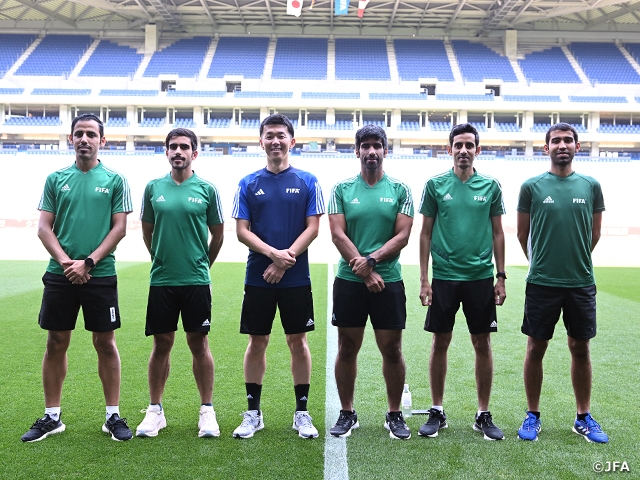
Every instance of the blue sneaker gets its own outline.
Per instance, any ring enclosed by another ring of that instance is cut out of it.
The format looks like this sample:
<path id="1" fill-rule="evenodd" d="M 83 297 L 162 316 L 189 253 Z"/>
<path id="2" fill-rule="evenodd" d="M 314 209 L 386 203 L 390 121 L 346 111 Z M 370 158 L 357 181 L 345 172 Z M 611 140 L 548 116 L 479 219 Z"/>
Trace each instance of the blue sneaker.
<path id="1" fill-rule="evenodd" d="M 523 440 L 534 441 L 538 441 L 538 434 L 541 430 L 541 420 L 532 413 L 527 410 L 527 415 L 518 431 L 518 437 Z"/>
<path id="2" fill-rule="evenodd" d="M 609 438 L 607 434 L 603 432 L 600 426 L 588 412 L 585 420 L 576 420 L 573 427 L 573 432 L 583 436 L 587 442 L 602 443 L 607 443 Z"/>

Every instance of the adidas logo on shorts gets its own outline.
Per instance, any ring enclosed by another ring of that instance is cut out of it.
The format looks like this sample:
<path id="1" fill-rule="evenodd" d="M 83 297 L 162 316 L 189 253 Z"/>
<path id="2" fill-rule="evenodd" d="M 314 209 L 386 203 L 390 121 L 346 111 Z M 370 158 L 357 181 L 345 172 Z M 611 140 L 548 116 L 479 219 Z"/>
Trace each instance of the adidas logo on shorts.
<path id="1" fill-rule="evenodd" d="M 310 318 L 307 323 L 306 326 L 310 326 L 314 325 L 314 320 Z"/>
<path id="2" fill-rule="evenodd" d="M 207 318 L 202 324 L 203 328 L 205 326 L 210 326 L 210 322 Z"/>
<path id="3" fill-rule="evenodd" d="M 491 322 L 490 327 L 491 328 L 497 328 L 497 320 L 496 322 L 495 320 Z"/>

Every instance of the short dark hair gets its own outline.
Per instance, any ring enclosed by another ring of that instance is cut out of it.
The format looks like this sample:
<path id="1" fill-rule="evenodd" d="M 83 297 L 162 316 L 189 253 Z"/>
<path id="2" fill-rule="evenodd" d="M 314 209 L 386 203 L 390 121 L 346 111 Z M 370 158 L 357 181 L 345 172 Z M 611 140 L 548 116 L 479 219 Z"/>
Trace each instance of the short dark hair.
<path id="1" fill-rule="evenodd" d="M 578 142 L 578 134 L 575 128 L 571 125 L 567 123 L 561 122 L 551 126 L 548 130 L 545 137 L 545 144 L 548 145 L 550 140 L 551 132 L 556 130 L 563 131 L 567 132 L 568 131 L 572 132 L 572 134 L 576 143 Z"/>
<path id="2" fill-rule="evenodd" d="M 478 132 L 476 128 L 472 125 L 468 123 L 460 124 L 454 126 L 451 130 L 449 136 L 449 143 L 452 147 L 455 136 L 460 135 L 466 133 L 470 133 L 474 134 L 475 138 L 475 143 L 476 149 L 479 145 L 479 141 L 480 141 Z"/>
<path id="3" fill-rule="evenodd" d="M 294 137 L 294 128 L 292 123 L 289 118 L 281 114 L 276 113 L 268 116 L 262 121 L 260 125 L 259 130 L 260 137 L 262 136 L 265 125 L 285 125 L 289 133 L 292 138 Z"/>
<path id="4" fill-rule="evenodd" d="M 72 120 L 71 129 L 71 134 L 72 136 L 76 125 L 80 121 L 85 121 L 90 120 L 94 121 L 98 124 L 99 128 L 100 138 L 104 137 L 104 127 L 103 123 L 100 118 L 96 115 L 92 113 L 88 113 L 86 114 L 82 114 L 76 117 Z"/>
<path id="5" fill-rule="evenodd" d="M 384 149 L 387 149 L 387 136 L 385 131 L 382 127 L 371 124 L 368 124 L 361 127 L 356 133 L 355 139 L 356 141 L 356 150 L 359 150 L 361 145 L 362 141 L 367 138 L 376 138 L 382 141 Z"/>
<path id="6" fill-rule="evenodd" d="M 183 136 L 190 138 L 191 142 L 192 151 L 196 151 L 198 147 L 198 139 L 196 135 L 192 130 L 184 128 L 175 128 L 169 132 L 165 140 L 165 146 L 168 151 L 169 147 L 169 144 L 172 138 Z"/>

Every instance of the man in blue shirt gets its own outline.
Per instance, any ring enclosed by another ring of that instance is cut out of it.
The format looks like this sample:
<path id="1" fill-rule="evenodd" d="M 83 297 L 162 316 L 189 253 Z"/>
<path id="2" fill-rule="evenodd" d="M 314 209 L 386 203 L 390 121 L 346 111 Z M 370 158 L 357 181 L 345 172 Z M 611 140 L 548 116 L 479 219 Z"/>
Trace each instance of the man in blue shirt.
<path id="1" fill-rule="evenodd" d="M 293 427 L 302 438 L 316 438 L 319 432 L 313 425 L 307 407 L 311 369 L 311 357 L 305 333 L 314 329 L 313 306 L 307 249 L 318 233 L 319 219 L 325 211 L 321 188 L 315 176 L 289 166 L 289 151 L 295 144 L 293 125 L 286 116 L 275 114 L 264 119 L 260 126 L 260 143 L 267 156 L 267 167 L 244 177 L 240 182 L 234 200 L 232 217 L 236 219 L 237 238 L 250 249 L 246 273 L 240 332 L 249 335 L 249 342 L 244 359 L 244 372 L 248 404 L 242 423 L 232 434 L 237 438 L 249 438 L 264 427 L 260 401 L 263 377 L 266 369 L 266 351 L 277 306 L 279 312 L 292 358 L 291 365 L 296 397 L 296 411 L 294 415 Z"/>

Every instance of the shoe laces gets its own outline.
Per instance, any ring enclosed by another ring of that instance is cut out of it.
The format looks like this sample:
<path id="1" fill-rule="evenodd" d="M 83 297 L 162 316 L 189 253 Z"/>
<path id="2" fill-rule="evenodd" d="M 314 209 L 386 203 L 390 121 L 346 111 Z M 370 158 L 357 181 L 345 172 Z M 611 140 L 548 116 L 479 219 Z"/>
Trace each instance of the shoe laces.
<path id="1" fill-rule="evenodd" d="M 242 414 L 243 416 L 243 421 L 242 421 L 240 426 L 253 426 L 254 423 L 258 417 L 259 414 L 254 413 L 249 411 L 247 411 Z"/>
<path id="2" fill-rule="evenodd" d="M 46 416 L 42 418 L 39 418 L 33 423 L 32 428 L 39 428 L 44 426 L 50 422 L 53 421 L 48 415 L 44 415 Z"/>
<path id="3" fill-rule="evenodd" d="M 528 430 L 532 430 L 537 429 L 537 425 L 539 421 L 539 418 L 534 415 L 530 413 L 527 413 L 527 417 L 525 419 L 523 423 L 523 428 L 527 429 Z"/>
<path id="4" fill-rule="evenodd" d="M 115 414 L 112 415 L 107 423 L 112 429 L 121 428 L 123 427 L 129 429 L 128 425 L 127 420 L 126 418 L 122 418 Z M 114 416 L 115 415 L 116 415 L 116 419 L 112 421 L 112 420 Z"/>
<path id="5" fill-rule="evenodd" d="M 200 412 L 200 419 L 204 421 L 205 422 L 209 422 L 214 420 L 215 416 L 215 414 L 213 410 L 205 410 Z"/>
<path id="6" fill-rule="evenodd" d="M 492 415 L 488 412 L 483 412 L 478 418 L 479 423 L 480 422 L 484 422 L 488 427 L 495 427 L 495 425 L 492 420 Z"/>
<path id="7" fill-rule="evenodd" d="M 350 424 L 351 422 L 351 415 L 349 412 L 343 411 L 341 409 L 339 416 L 338 420 L 337 420 L 335 425 L 338 426 L 345 426 Z"/>
<path id="8" fill-rule="evenodd" d="M 429 410 L 429 418 L 427 423 L 435 423 L 435 422 L 439 423 L 444 419 L 444 415 L 442 411 L 433 408 Z"/>
<path id="9" fill-rule="evenodd" d="M 397 428 L 407 428 L 406 423 L 401 412 L 389 412 L 388 417 L 388 423 L 393 426 Z"/>
<path id="10" fill-rule="evenodd" d="M 296 415 L 296 424 L 300 427 L 311 427 L 312 425 L 312 419 L 308 412 L 297 412 Z"/>
<path id="11" fill-rule="evenodd" d="M 603 431 L 597 421 L 589 414 L 588 414 L 585 419 L 584 421 L 591 432 L 593 432 L 598 433 Z"/>

